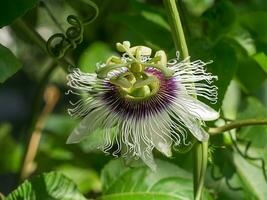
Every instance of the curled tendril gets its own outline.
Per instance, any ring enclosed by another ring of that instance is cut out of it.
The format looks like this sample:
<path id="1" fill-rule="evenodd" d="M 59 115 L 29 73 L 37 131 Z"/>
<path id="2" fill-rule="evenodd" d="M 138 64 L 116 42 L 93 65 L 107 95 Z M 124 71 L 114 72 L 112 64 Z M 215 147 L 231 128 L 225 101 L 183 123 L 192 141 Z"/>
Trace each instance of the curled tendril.
<path id="1" fill-rule="evenodd" d="M 229 189 L 235 191 L 239 191 L 244 189 L 241 187 L 236 187 L 231 185 L 229 178 L 224 176 L 225 175 L 217 176 L 215 174 L 215 165 L 211 165 L 211 177 L 216 181 L 223 180 L 221 179 L 225 178 L 225 182 Z"/>
<path id="2" fill-rule="evenodd" d="M 69 15 L 67 18 L 67 22 L 71 25 L 66 31 L 65 34 L 61 33 L 57 33 L 51 36 L 48 40 L 46 45 L 48 53 L 52 56 L 59 59 L 63 57 L 65 57 L 64 56 L 68 50 L 76 48 L 78 44 L 79 44 L 83 41 L 84 25 L 87 25 L 92 22 L 97 18 L 99 12 L 96 4 L 89 0 L 80 0 L 83 2 L 87 4 L 93 8 L 95 12 L 93 16 L 89 17 L 88 19 L 82 20 L 78 17 L 73 15 Z"/>
<path id="3" fill-rule="evenodd" d="M 230 190 L 237 191 L 243 190 L 243 188 L 241 187 L 232 186 L 232 184 L 230 182 L 230 177 L 226 176 L 225 177 L 221 169 L 219 167 L 219 173 L 221 174 L 216 175 L 215 170 L 215 166 L 216 166 L 213 162 L 212 160 L 210 167 L 211 167 L 210 175 L 211 174 L 212 179 L 216 181 L 221 181 L 219 180 L 225 179 L 225 182 L 227 186 Z M 223 146 L 218 146 L 210 145 L 211 152 L 212 154 L 215 149 L 216 148 L 226 148 Z"/>
<path id="4" fill-rule="evenodd" d="M 234 147 L 241 156 L 245 159 L 251 160 L 254 161 L 260 161 L 261 165 L 262 172 L 266 183 L 267 183 L 267 175 L 266 170 L 265 168 L 266 164 L 264 159 L 260 157 L 253 157 L 248 155 L 248 152 L 252 142 L 250 141 L 238 138 L 237 137 L 237 141 L 242 142 L 246 143 L 245 149 L 243 153 L 238 146 L 237 142 L 236 143 L 236 139 L 235 141 L 233 137 L 230 133 L 230 137 L 232 141 Z"/>

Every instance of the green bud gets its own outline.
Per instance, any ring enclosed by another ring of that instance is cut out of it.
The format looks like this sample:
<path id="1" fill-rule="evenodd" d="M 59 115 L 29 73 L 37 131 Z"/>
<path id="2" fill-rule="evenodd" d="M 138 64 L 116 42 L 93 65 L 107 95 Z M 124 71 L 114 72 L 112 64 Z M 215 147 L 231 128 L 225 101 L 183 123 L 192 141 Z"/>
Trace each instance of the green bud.
<path id="1" fill-rule="evenodd" d="M 144 67 L 139 63 L 132 63 L 130 66 L 130 71 L 134 73 L 139 73 L 143 71 Z"/>
<path id="2" fill-rule="evenodd" d="M 153 83 L 157 83 L 160 81 L 154 76 L 148 76 L 144 79 L 141 79 L 137 80 L 133 86 L 133 88 L 139 88 L 144 86 L 149 85 Z"/>
<path id="3" fill-rule="evenodd" d="M 111 79 L 110 82 L 111 83 L 122 88 L 131 88 L 132 86 L 132 84 L 127 78 L 123 77 L 115 77 Z"/>
<path id="4" fill-rule="evenodd" d="M 140 88 L 138 88 L 132 91 L 130 94 L 132 97 L 137 97 L 141 98 L 140 97 L 142 98 L 150 96 L 150 93 L 151 91 L 149 86 L 146 85 Z"/>

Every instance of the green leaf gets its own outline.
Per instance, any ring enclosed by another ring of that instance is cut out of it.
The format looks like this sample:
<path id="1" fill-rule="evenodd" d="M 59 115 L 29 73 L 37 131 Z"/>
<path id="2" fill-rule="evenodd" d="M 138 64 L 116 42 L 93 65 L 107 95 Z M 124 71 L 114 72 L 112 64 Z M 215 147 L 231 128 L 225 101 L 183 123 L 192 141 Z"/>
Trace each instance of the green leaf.
<path id="1" fill-rule="evenodd" d="M 238 154 L 234 152 L 234 162 L 236 166 L 237 172 L 244 183 L 248 188 L 251 193 L 252 191 L 253 196 L 249 195 L 250 199 L 265 200 L 267 195 L 267 184 L 262 174 L 262 170 L 261 168 L 256 166 L 251 162 L 250 162 L 242 157 Z"/>
<path id="2" fill-rule="evenodd" d="M 265 126 L 247 126 L 249 127 L 244 127 L 240 130 L 239 135 L 240 137 L 244 139 L 251 140 L 254 147 L 266 149 L 267 147 L 267 142 L 266 144 L 267 138 L 267 127 Z M 242 111 L 238 113 L 237 118 L 237 119 L 262 118 L 266 118 L 267 116 L 267 111 L 266 106 L 263 105 L 260 101 L 255 98 L 251 97 L 249 97 L 244 101 L 245 105 Z"/>
<path id="3" fill-rule="evenodd" d="M 193 199 L 193 188 L 192 175 L 188 172 L 174 165 L 164 161 L 156 160 L 157 166 L 158 167 L 156 172 L 152 172 L 148 167 L 141 165 L 137 167 L 131 168 L 126 168 L 123 163 L 121 159 L 111 161 L 108 165 L 106 165 L 101 174 L 102 181 L 103 187 L 103 192 L 104 196 L 101 197 L 101 200 L 116 200 L 121 199 L 142 200 L 142 199 L 149 200 L 155 199 L 164 200 L 189 200 Z"/>
<path id="4" fill-rule="evenodd" d="M 0 83 L 2 83 L 4 82 L 18 71 L 22 66 L 22 65 L 20 62 L 13 54 L 9 49 L 0 44 Z"/>
<path id="5" fill-rule="evenodd" d="M 112 20 L 119 22 L 128 28 L 129 28 L 132 33 L 136 37 L 143 41 L 143 45 L 144 44 L 153 48 L 158 49 L 171 49 L 173 46 L 172 37 L 171 39 L 171 34 L 166 27 L 164 27 L 155 22 L 155 20 L 151 20 L 151 12 L 148 17 L 148 15 L 144 13 L 143 14 L 137 13 L 132 13 L 128 14 L 115 14 L 112 16 Z M 139 44 L 132 44 L 135 45 L 141 45 Z M 160 18 L 160 16 L 157 17 Z"/>
<path id="6" fill-rule="evenodd" d="M 2 0 L 0 4 L 0 11 L 1 15 L 0 22 L 0 28 L 2 27 L 10 24 L 17 18 L 24 15 L 27 11 L 35 6 L 37 2 L 37 0 L 22 0 L 24 1 L 18 0 Z"/>
<path id="7" fill-rule="evenodd" d="M 108 45 L 102 42 L 96 42 L 92 44 L 88 47 L 88 48 L 84 50 L 80 57 L 78 62 L 78 66 L 82 71 L 87 72 L 91 72 L 91 73 L 95 72 L 96 68 L 96 63 L 101 62 L 105 62 L 107 58 L 113 55 L 115 54 L 111 51 L 111 50 Z"/>
<path id="8" fill-rule="evenodd" d="M 12 138 L 11 133 L 11 126 L 8 124 L 1 124 L 0 127 L 0 150 L 1 154 L 0 165 L 0 174 L 7 172 L 9 173 L 12 172 L 16 172 L 19 170 L 22 154 L 22 149 L 20 145 Z"/>
<path id="9" fill-rule="evenodd" d="M 161 27 L 169 31 L 171 31 L 170 27 L 166 19 L 165 9 L 162 7 L 157 7 L 152 4 L 148 4 L 134 0 L 130 0 L 130 4 L 134 11 L 134 12 L 138 13 L 146 19 L 151 22 L 156 24 Z"/>
<path id="10" fill-rule="evenodd" d="M 57 168 L 58 172 L 59 171 L 67 177 L 72 179 L 77 185 L 79 190 L 80 191 L 85 194 L 91 191 L 98 192 L 100 192 L 101 188 L 100 178 L 99 177 L 97 173 L 93 169 L 87 168 L 82 168 L 71 165 L 62 165 Z"/>
<path id="11" fill-rule="evenodd" d="M 256 61 L 265 72 L 266 74 L 267 72 L 267 55 L 266 57 L 265 53 L 261 52 L 262 53 L 257 53 L 257 54 L 253 56 L 254 60 L 256 60 Z"/>
<path id="12" fill-rule="evenodd" d="M 48 172 L 50 173 L 45 173 L 41 175 L 37 176 L 33 178 L 29 181 L 29 180 L 24 181 L 19 187 L 10 194 L 7 196 L 6 200 L 46 200 L 50 199 L 57 200 L 86 200 L 86 199 L 78 190 L 76 185 L 69 179 L 63 175 L 57 172 Z"/>
<path id="13" fill-rule="evenodd" d="M 267 12 L 262 11 L 258 11 L 256 12 L 247 12 L 244 14 L 239 16 L 239 21 L 241 25 L 251 31 L 255 36 L 257 38 L 262 41 L 267 41 L 266 37 L 267 35 Z"/>
<path id="14" fill-rule="evenodd" d="M 211 52 L 212 52 L 210 58 L 214 62 L 206 67 L 209 69 L 207 70 L 212 72 L 213 74 L 218 76 L 218 81 L 213 82 L 218 88 L 218 100 L 214 107 L 217 109 L 221 107 L 223 99 L 229 84 L 234 76 L 237 69 L 237 59 L 236 54 L 234 49 L 230 44 L 225 41 L 221 40 L 214 47 Z"/>
<path id="15" fill-rule="evenodd" d="M 239 47 L 243 48 L 241 49 L 236 49 L 240 52 L 245 51 L 246 54 L 250 56 L 255 54 L 256 52 L 256 47 L 254 39 L 248 30 L 239 26 L 234 26 L 234 27 L 231 31 L 227 36 L 232 39 L 233 39 L 233 43 L 234 41 L 238 46 Z"/>
<path id="16" fill-rule="evenodd" d="M 267 184 L 264 178 L 261 163 L 261 161 L 257 160 L 253 160 L 245 159 L 236 153 L 234 155 L 234 161 L 239 175 L 242 180 L 247 187 L 249 191 L 255 195 L 255 199 L 266 199 L 267 193 Z M 249 126 L 247 127 L 243 127 L 238 133 L 238 137 L 244 141 L 238 145 L 244 153 L 245 151 L 245 146 L 248 142 L 252 142 L 247 152 L 247 155 L 254 158 L 263 158 L 267 162 L 267 146 L 266 142 L 267 138 L 267 126 Z M 250 98 L 245 99 L 245 104 L 242 110 L 237 114 L 237 119 L 245 119 L 252 118 L 256 119 L 259 118 L 267 118 L 267 110 L 265 106 L 257 99 L 252 97 L 248 97 Z"/>
<path id="17" fill-rule="evenodd" d="M 211 38 L 212 41 L 220 40 L 222 35 L 229 32 L 235 25 L 236 18 L 237 14 L 235 8 L 234 10 L 233 4 L 229 1 L 218 1 L 213 8 L 204 13 L 203 15 L 205 22 L 204 28 L 205 26 L 204 34 L 205 35 L 201 37 L 204 37 L 207 35 Z"/>
<path id="18" fill-rule="evenodd" d="M 187 8 L 190 12 L 196 16 L 200 16 L 201 15 L 214 4 L 214 0 L 185 0 L 184 2 Z"/>
<path id="19" fill-rule="evenodd" d="M 237 78 L 242 87 L 242 88 L 245 92 L 250 93 L 256 91 L 262 84 L 267 77 L 263 70 L 262 69 L 259 65 L 253 58 L 249 57 L 244 57 L 240 59 L 239 58 L 238 64 L 239 66 L 236 74 L 237 76 Z"/>

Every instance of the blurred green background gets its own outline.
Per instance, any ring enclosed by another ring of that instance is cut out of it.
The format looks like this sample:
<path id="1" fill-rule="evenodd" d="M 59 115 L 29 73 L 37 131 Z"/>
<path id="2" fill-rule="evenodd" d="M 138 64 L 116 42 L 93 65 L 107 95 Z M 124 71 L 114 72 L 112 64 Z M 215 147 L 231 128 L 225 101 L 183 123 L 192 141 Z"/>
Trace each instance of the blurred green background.
<path id="1" fill-rule="evenodd" d="M 89 198 L 98 197 L 103 191 L 107 193 L 103 172 L 101 182 L 100 175 L 103 168 L 113 157 L 102 153 L 95 148 L 100 142 L 96 135 L 80 144 L 66 145 L 66 139 L 73 128 L 79 121 L 71 118 L 66 112 L 72 95 L 64 95 L 68 90 L 66 83 L 66 72 L 58 65 L 47 78 L 46 74 L 53 63 L 52 59 L 33 42 L 27 33 L 21 30 L 17 23 L 18 17 L 34 29 L 46 40 L 53 34 L 61 31 L 49 15 L 50 11 L 64 30 L 69 26 L 66 21 L 66 17 L 71 14 L 78 14 L 84 12 L 94 12 L 91 8 L 78 1 L 58 0 L 47 0 L 40 4 L 33 0 L 25 0 L 25 5 L 17 0 L 12 0 L 10 4 L 5 2 L 0 2 L 0 23 L 1 27 L 0 33 L 0 109 L 0 192 L 6 195 L 18 186 L 18 178 L 29 137 L 33 129 L 33 123 L 38 117 L 46 104 L 42 94 L 47 85 L 54 85 L 60 95 L 55 107 L 48 115 L 42 131 L 42 135 L 36 158 L 34 175 L 55 170 L 61 172 L 74 181 L 82 193 Z M 213 60 L 213 63 L 207 66 L 207 70 L 218 76 L 218 81 L 214 82 L 219 88 L 219 98 L 217 104 L 211 106 L 221 111 L 225 118 L 234 119 L 258 118 L 267 117 L 267 14 L 267 0 L 184 0 L 179 2 L 179 8 L 189 49 L 192 60 L 200 59 L 206 61 Z M 155 51 L 161 49 L 165 50 L 169 58 L 174 58 L 175 52 L 171 31 L 162 2 L 158 0 L 98 0 L 99 16 L 94 22 L 85 27 L 84 38 L 83 42 L 65 56 L 84 72 L 94 72 L 97 62 L 105 61 L 111 54 L 116 54 L 115 43 L 129 40 L 134 45 L 145 45 L 150 47 Z M 206 189 L 209 199 L 233 200 L 240 199 L 267 199 L 267 184 L 264 178 L 260 160 L 254 162 L 250 159 L 246 159 L 239 154 L 235 145 L 243 152 L 248 141 L 252 142 L 248 152 L 251 157 L 267 159 L 267 127 L 263 126 L 242 128 L 232 134 L 238 139 L 233 142 L 227 133 L 211 137 L 211 158 L 206 179 Z M 166 159 L 157 153 L 157 157 L 178 165 L 185 174 L 192 172 L 192 152 L 183 154 L 175 153 L 172 159 Z M 143 181 L 136 171 L 121 180 L 133 184 L 131 176 L 135 176 L 137 183 Z M 117 186 L 108 192 L 121 191 L 122 183 L 118 182 Z M 225 121 L 217 120 L 216 125 L 222 125 Z M 104 168 L 112 174 L 112 168 Z M 175 182 L 179 188 L 182 183 Z M 72 7 L 77 7 L 76 12 Z"/>

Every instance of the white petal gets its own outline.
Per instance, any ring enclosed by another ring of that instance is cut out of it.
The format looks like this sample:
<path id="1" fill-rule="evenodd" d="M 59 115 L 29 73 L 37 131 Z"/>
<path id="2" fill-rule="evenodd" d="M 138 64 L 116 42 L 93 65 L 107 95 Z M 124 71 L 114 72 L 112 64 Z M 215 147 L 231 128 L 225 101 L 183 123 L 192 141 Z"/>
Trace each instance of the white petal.
<path id="1" fill-rule="evenodd" d="M 107 115 L 106 109 L 100 108 L 96 108 L 96 109 L 90 112 L 71 133 L 67 140 L 67 144 L 76 143 L 80 142 L 83 139 L 98 128 L 100 127 Z"/>
<path id="2" fill-rule="evenodd" d="M 179 95 L 176 102 L 180 104 L 186 110 L 192 115 L 196 117 L 201 120 L 208 121 L 214 120 L 219 118 L 219 113 L 207 105 L 196 99 L 188 95 L 181 95 L 180 97 Z"/>
<path id="3" fill-rule="evenodd" d="M 156 162 L 155 164 L 154 158 L 152 153 L 152 149 L 144 149 L 144 150 L 141 155 L 141 158 L 146 165 L 153 171 L 156 171 L 157 167 Z"/>
<path id="4" fill-rule="evenodd" d="M 170 157 L 172 156 L 171 147 L 172 142 L 171 133 L 171 120 L 167 113 L 165 112 L 163 112 L 159 114 L 155 116 L 155 115 L 151 117 L 150 118 L 147 123 L 148 126 L 150 126 L 148 131 L 151 133 L 151 138 L 152 142 L 156 149 L 165 155 L 165 156 Z"/>
<path id="5" fill-rule="evenodd" d="M 196 138 L 200 141 L 207 141 L 209 137 L 208 133 L 202 128 L 199 121 L 197 120 L 192 116 L 182 107 L 180 107 L 174 106 L 173 109 L 175 113 L 180 119 L 183 124 L 187 127 L 194 136 Z"/>
<path id="6" fill-rule="evenodd" d="M 143 161 L 152 171 L 156 171 L 156 165 L 154 161 L 153 155 L 152 153 L 154 146 L 151 140 L 151 135 L 152 133 L 148 131 L 149 127 L 146 120 L 143 120 L 129 119 L 128 122 L 131 127 L 132 132 L 131 130 L 130 132 L 131 136 L 129 134 L 129 138 L 131 138 L 130 144 L 131 143 L 132 143 L 130 148 L 131 148 L 134 156 L 140 157 Z"/>

